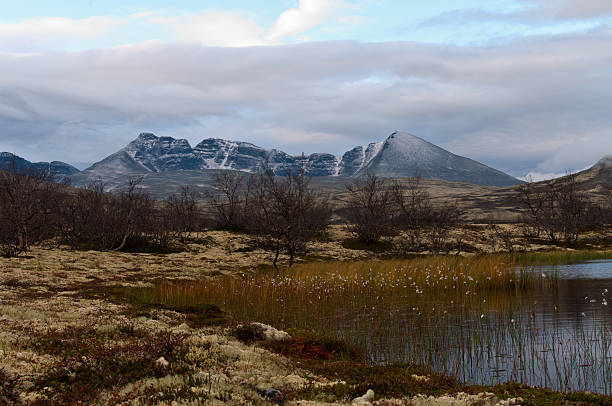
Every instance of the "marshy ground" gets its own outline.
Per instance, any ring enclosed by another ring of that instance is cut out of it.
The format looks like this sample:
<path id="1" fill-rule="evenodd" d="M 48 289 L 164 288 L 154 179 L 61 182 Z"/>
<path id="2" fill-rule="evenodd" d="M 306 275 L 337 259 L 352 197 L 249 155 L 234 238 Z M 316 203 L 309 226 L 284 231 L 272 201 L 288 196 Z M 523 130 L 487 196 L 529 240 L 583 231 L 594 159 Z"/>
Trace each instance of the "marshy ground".
<path id="1" fill-rule="evenodd" d="M 276 404 L 346 404 L 372 389 L 377 404 L 496 404 L 504 399 L 523 398 L 522 404 L 612 404 L 612 398 L 584 393 L 561 393 L 512 383 L 494 386 L 468 386 L 451 376 L 412 362 L 374 365 L 357 340 L 341 339 L 325 333 L 325 312 L 354 296 L 358 285 L 368 284 L 360 295 L 365 298 L 385 292 L 392 294 L 400 282 L 413 278 L 412 293 L 430 295 L 454 289 L 446 277 L 461 278 L 480 301 L 510 289 L 546 289 L 553 281 L 530 277 L 517 281 L 501 270 L 501 264 L 567 261 L 567 255 L 519 257 L 499 256 L 469 259 L 390 259 L 384 254 L 352 248 L 345 231 L 337 226 L 326 241 L 314 243 L 309 257 L 295 269 L 279 275 L 271 272 L 266 254 L 251 248 L 247 235 L 212 230 L 193 237 L 179 252 L 166 254 L 82 251 L 53 247 L 37 247 L 23 257 L 0 260 L 0 404 L 60 405 L 65 404 Z M 492 249 L 484 226 L 466 227 L 472 252 Z M 283 296 L 305 303 L 302 315 L 288 306 L 294 321 L 271 309 Z M 327 295 L 326 307 L 320 309 L 321 326 L 306 325 L 307 313 L 318 312 L 313 293 Z M 290 339 L 278 331 L 250 323 L 262 320 L 288 331 Z M 332 262 L 362 260 L 360 267 L 394 270 L 393 274 L 352 268 L 356 262 Z M 573 256 L 573 261 L 608 255 L 579 252 Z M 445 277 L 434 281 L 432 275 L 442 268 Z M 452 274 L 461 265 L 474 271 Z M 267 321 L 258 316 L 267 311 Z M 530 244 L 530 250 L 541 247 L 537 244 Z M 470 278 L 480 281 L 478 287 Z"/>

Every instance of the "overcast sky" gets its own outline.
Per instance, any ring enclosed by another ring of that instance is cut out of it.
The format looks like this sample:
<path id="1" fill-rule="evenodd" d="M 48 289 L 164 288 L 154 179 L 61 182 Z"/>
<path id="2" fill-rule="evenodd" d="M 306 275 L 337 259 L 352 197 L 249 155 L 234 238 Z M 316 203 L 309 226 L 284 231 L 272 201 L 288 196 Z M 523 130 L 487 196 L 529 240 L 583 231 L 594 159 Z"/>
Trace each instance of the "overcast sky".
<path id="1" fill-rule="evenodd" d="M 318 0 L 241 0 L 237 1 L 153 0 L 60 1 L 23 0 L 0 4 L 0 151 L 10 151 L 32 161 L 60 160 L 72 163 L 95 162 L 123 147 L 142 131 L 189 140 L 192 145 L 211 137 L 245 141 L 294 153 L 330 152 L 340 154 L 354 146 L 385 139 L 393 130 L 407 131 L 447 149 L 520 177 L 528 173 L 556 174 L 585 168 L 612 151 L 612 0 Z"/>

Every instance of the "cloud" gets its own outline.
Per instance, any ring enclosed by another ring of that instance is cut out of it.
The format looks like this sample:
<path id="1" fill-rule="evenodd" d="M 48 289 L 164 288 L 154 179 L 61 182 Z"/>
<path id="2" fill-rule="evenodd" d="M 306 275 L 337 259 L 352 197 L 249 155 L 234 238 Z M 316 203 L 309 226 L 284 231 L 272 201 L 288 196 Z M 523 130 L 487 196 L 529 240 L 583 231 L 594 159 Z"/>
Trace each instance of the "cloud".
<path id="1" fill-rule="evenodd" d="M 612 16 L 612 3 L 608 0 L 522 0 L 522 2 L 531 7 L 523 13 L 536 16 L 566 20 L 574 20 L 598 18 Z"/>
<path id="2" fill-rule="evenodd" d="M 278 18 L 274 26 L 271 30 L 267 37 L 270 41 L 275 42 L 279 41 L 289 36 L 295 36 L 321 23 L 328 14 L 334 4 L 334 0 L 300 0 L 297 8 L 289 9 L 283 12 Z"/>
<path id="3" fill-rule="evenodd" d="M 517 41 L 479 47 L 463 47 L 405 42 L 385 43 L 365 43 L 342 41 L 241 48 L 206 47 L 196 43 L 150 43 L 68 54 L 0 55 L 0 150 L 9 150 L 34 160 L 96 161 L 122 147 L 143 130 L 176 137 L 186 137 L 194 144 L 209 136 L 242 140 L 268 147 L 279 147 L 290 153 L 332 152 L 339 154 L 356 145 L 384 139 L 393 130 L 406 130 L 452 151 L 521 176 L 529 172 L 558 173 L 587 166 L 612 151 L 612 117 L 609 113 L 609 102 L 612 98 L 612 54 L 608 53 L 612 32 L 606 29 L 561 36 L 526 37 Z"/>
<path id="4" fill-rule="evenodd" d="M 244 17 L 238 13 L 232 12 L 226 12 L 222 13 L 214 12 L 211 12 L 199 15 L 186 15 L 179 17 L 160 17 L 149 19 L 148 23 L 167 25 L 173 30 L 178 40 L 190 42 L 199 42 L 211 46 L 243 46 L 264 45 L 263 38 L 267 30 L 257 24 L 251 19 Z"/>
<path id="5" fill-rule="evenodd" d="M 297 7 L 285 10 L 279 16 L 272 27 L 265 27 L 258 24 L 251 18 L 238 12 L 208 12 L 201 14 L 187 14 L 171 17 L 154 17 L 147 21 L 152 24 L 159 24 L 168 26 L 175 34 L 178 40 L 192 42 L 199 42 L 208 46 L 224 46 L 239 47 L 246 46 L 279 44 L 289 37 L 295 37 L 316 26 L 321 24 L 329 14 L 337 0 L 299 0 Z"/>
<path id="6" fill-rule="evenodd" d="M 121 45 L 121 38 L 129 44 L 131 38 L 142 40 L 136 31 L 159 33 L 163 37 L 169 33 L 172 41 L 197 42 L 208 46 L 235 47 L 276 44 L 283 43 L 288 37 L 297 37 L 298 42 L 305 39 L 301 34 L 312 28 L 322 24 L 335 6 L 342 12 L 351 12 L 351 7 L 340 7 L 342 0 L 299 0 L 297 7 L 283 11 L 272 26 L 264 26 L 257 23 L 253 17 L 239 11 L 194 13 L 171 15 L 164 11 L 148 10 L 128 15 L 124 17 L 96 16 L 80 19 L 74 19 L 59 17 L 44 17 L 29 19 L 14 23 L 0 23 L 0 52 L 27 53 L 35 52 L 64 51 L 92 39 L 106 39 L 110 43 Z M 342 24 L 342 15 L 338 14 L 337 24 Z"/>
<path id="7" fill-rule="evenodd" d="M 561 177 L 567 175 L 567 172 L 551 173 L 528 172 L 525 176 L 519 176 L 518 179 L 529 182 L 537 182 Z"/>
<path id="8" fill-rule="evenodd" d="M 0 23 L 0 49 L 6 51 L 22 52 L 44 50 L 64 45 L 72 39 L 78 39 L 99 37 L 106 33 L 112 28 L 120 25 L 122 21 L 111 17 L 103 16 L 96 16 L 82 19 L 74 19 L 55 17 L 44 17 L 24 20 L 16 23 Z"/>
<path id="9" fill-rule="evenodd" d="M 494 11 L 477 8 L 459 8 L 441 13 L 425 20 L 418 26 L 422 28 L 429 27 L 456 25 L 457 26 L 473 24 L 500 23 L 520 27 L 529 26 L 534 28 L 559 25 L 565 23 L 580 23 L 587 24 L 587 29 L 596 26 L 603 21 L 608 21 L 612 16 L 612 2 L 608 0 L 515 0 L 518 8 L 505 12 Z M 487 27 L 488 30 L 500 30 L 499 26 Z M 580 28 L 585 29 L 584 24 Z"/>

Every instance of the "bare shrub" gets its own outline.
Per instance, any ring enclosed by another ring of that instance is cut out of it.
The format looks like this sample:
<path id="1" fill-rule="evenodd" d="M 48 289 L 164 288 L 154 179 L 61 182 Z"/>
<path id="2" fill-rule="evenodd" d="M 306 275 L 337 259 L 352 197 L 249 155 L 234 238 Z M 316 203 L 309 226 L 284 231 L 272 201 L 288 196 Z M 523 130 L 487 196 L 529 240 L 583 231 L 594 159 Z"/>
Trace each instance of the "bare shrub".
<path id="1" fill-rule="evenodd" d="M 397 212 L 394 202 L 394 191 L 386 180 L 378 177 L 374 173 L 369 173 L 364 177 L 356 180 L 345 186 L 348 193 L 348 207 L 345 213 L 349 231 L 354 234 L 357 240 L 368 244 L 372 244 L 377 242 L 384 237 L 395 235 L 396 231 L 393 220 Z"/>
<path id="2" fill-rule="evenodd" d="M 117 213 L 113 209 L 113 199 L 111 195 L 104 193 L 104 184 L 100 181 L 95 181 L 80 189 L 75 189 L 66 199 L 61 209 L 62 225 L 60 230 L 62 242 L 74 249 L 81 248 L 90 248 L 107 249 L 112 247 L 119 237 L 115 228 L 116 222 L 114 218 Z"/>
<path id="3" fill-rule="evenodd" d="M 57 224 L 56 210 L 61 196 L 58 189 L 58 185 L 52 182 L 54 176 L 52 172 L 38 170 L 34 168 L 17 168 L 14 164 L 6 170 L 0 170 L 0 251 L 3 256 L 16 256 L 29 250 L 31 246 L 39 243 L 53 235 Z"/>
<path id="4" fill-rule="evenodd" d="M 310 241 L 324 233 L 330 221 L 331 211 L 325 197 L 310 188 L 310 177 L 306 176 L 304 171 L 279 178 L 265 168 L 257 174 L 250 177 L 247 183 L 245 206 L 248 214 L 242 223 L 246 230 L 255 237 L 255 244 L 259 247 L 270 253 L 273 265 L 278 270 L 278 262 L 281 254 L 287 254 L 290 268 L 295 261 L 296 257 L 307 252 L 307 245 Z"/>
<path id="5" fill-rule="evenodd" d="M 525 217 L 525 222 L 533 232 L 527 235 L 533 237 L 542 234 L 552 243 L 563 241 L 570 243 L 576 242 L 580 232 L 589 226 L 587 212 L 589 205 L 586 194 L 579 191 L 576 174 L 569 174 L 561 178 L 549 180 L 539 185 L 528 182 L 520 186 L 520 201 L 526 210 Z"/>
<path id="6" fill-rule="evenodd" d="M 174 237 L 185 243 L 187 232 L 198 231 L 203 227 L 203 222 L 198 203 L 199 194 L 185 185 L 181 190 L 179 194 L 168 197 L 162 210 L 165 223 L 154 228 L 159 229 L 166 228 L 173 231 Z"/>
<path id="7" fill-rule="evenodd" d="M 451 242 L 451 231 L 459 224 L 462 212 L 456 204 L 448 202 L 441 204 L 434 204 L 429 194 L 422 185 L 419 173 L 403 182 L 395 181 L 392 188 L 394 205 L 390 205 L 391 210 L 397 210 L 397 214 L 391 213 L 390 217 L 395 228 L 400 231 L 402 237 L 400 247 L 400 252 L 429 250 L 434 253 L 447 252 L 462 245 L 460 240 Z"/>
<path id="8" fill-rule="evenodd" d="M 75 249 L 121 250 L 128 246 L 155 246 L 161 248 L 167 247 L 169 242 L 171 227 L 171 220 L 161 206 L 157 205 L 147 192 L 138 187 L 139 179 L 132 179 L 128 182 L 126 190 L 117 195 L 104 192 L 104 184 L 100 182 L 94 182 L 82 189 L 77 189 L 71 192 L 62 206 L 61 213 L 61 236 L 64 243 Z"/>
<path id="9" fill-rule="evenodd" d="M 460 223 L 463 213 L 455 203 L 445 203 L 431 208 L 426 223 L 426 232 L 429 238 L 430 244 L 430 250 L 435 254 L 443 252 L 449 252 L 455 248 L 459 249 L 461 242 L 453 243 L 450 238 L 451 231 Z"/>
<path id="10" fill-rule="evenodd" d="M 511 228 L 505 227 L 501 225 L 490 222 L 488 228 L 491 233 L 491 243 L 493 251 L 497 251 L 497 246 L 501 246 L 502 249 L 510 253 L 514 253 L 516 250 L 516 246 L 519 245 L 519 241 L 517 241 L 517 235 Z"/>
<path id="11" fill-rule="evenodd" d="M 432 208 L 430 194 L 422 187 L 420 175 L 418 173 L 403 183 L 397 180 L 393 183 L 393 198 L 399 213 L 394 224 L 402 231 L 399 249 L 404 253 L 410 251 L 421 251 L 426 249 L 426 245 L 423 237 L 430 215 Z"/>
<path id="12" fill-rule="evenodd" d="M 224 171 L 215 175 L 214 193 L 209 194 L 209 198 L 216 215 L 220 227 L 233 229 L 240 228 L 243 222 L 244 208 L 244 198 L 242 191 L 244 184 L 244 177 L 240 172 L 234 171 Z"/>

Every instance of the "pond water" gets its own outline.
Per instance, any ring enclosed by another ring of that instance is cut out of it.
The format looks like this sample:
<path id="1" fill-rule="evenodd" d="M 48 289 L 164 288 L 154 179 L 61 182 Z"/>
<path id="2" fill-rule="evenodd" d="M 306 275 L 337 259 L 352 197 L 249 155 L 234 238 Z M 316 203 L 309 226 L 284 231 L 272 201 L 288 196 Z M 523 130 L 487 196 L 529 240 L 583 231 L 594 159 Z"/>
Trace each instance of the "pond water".
<path id="1" fill-rule="evenodd" d="M 424 356 L 419 360 L 440 370 L 454 373 L 466 383 L 494 384 L 510 380 L 561 390 L 583 390 L 607 394 L 612 393 L 612 302 L 612 261 L 607 260 L 568 265 L 535 267 L 531 271 L 558 277 L 557 288 L 508 296 L 502 299 L 503 304 L 497 310 L 489 308 L 479 315 L 472 308 L 462 320 L 457 320 L 450 342 L 451 352 L 421 352 Z M 422 324 L 420 328 L 423 335 L 432 337 L 432 344 L 440 326 Z M 397 359 L 373 349 L 373 362 L 392 362 Z M 410 347 L 415 343 L 410 341 L 402 360 L 414 360 L 414 353 Z M 454 309 L 457 313 L 466 315 L 465 311 Z M 430 343 L 430 350 L 436 347 Z"/>

